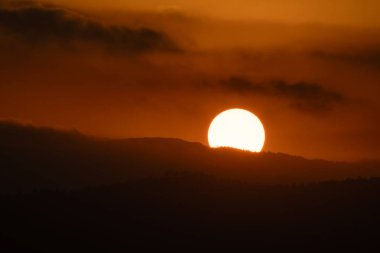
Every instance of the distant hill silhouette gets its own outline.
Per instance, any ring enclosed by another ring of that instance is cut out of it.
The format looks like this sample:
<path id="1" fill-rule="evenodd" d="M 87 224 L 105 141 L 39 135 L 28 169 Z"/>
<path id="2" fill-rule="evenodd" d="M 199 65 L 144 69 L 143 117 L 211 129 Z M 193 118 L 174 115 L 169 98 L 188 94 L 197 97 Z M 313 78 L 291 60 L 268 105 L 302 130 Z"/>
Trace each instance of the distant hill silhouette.
<path id="1" fill-rule="evenodd" d="M 320 160 L 311 160 L 283 154 L 266 153 L 256 154 L 229 149 L 211 149 L 199 143 L 193 143 L 175 139 L 147 138 L 112 140 L 86 136 L 74 131 L 68 132 L 4 122 L 0 124 L 0 252 L 144 252 L 242 252 L 377 252 L 369 249 L 377 247 L 380 222 L 380 181 L 378 161 L 367 161 L 356 163 L 331 162 Z"/>
<path id="2" fill-rule="evenodd" d="M 251 183 L 267 184 L 302 183 L 362 177 L 380 177 L 380 167 L 378 162 L 349 163 L 318 160 L 310 160 L 285 154 L 267 153 L 258 154 L 230 149 L 212 149 L 199 143 L 188 142 L 177 139 L 155 138 L 140 138 L 113 140 L 86 136 L 74 131 L 68 132 L 45 128 L 40 128 L 7 122 L 0 122 L 0 192 L 7 192 L 28 191 L 42 189 L 71 189 L 120 183 L 135 179 L 162 176 L 169 172 L 197 172 L 223 178 Z"/>

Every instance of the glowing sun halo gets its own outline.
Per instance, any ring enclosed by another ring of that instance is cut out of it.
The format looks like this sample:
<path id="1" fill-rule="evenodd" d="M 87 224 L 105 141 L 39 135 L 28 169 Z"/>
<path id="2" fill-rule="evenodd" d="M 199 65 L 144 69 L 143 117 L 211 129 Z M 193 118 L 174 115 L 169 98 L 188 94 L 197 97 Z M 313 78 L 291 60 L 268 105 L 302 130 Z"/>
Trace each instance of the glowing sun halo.
<path id="1" fill-rule="evenodd" d="M 239 109 L 230 109 L 221 113 L 214 118 L 209 128 L 208 135 L 209 146 L 214 148 L 221 147 L 229 147 L 244 150 L 255 152 L 260 152 L 264 146 L 265 138 L 265 131 L 263 125 L 257 116 L 247 110 Z"/>

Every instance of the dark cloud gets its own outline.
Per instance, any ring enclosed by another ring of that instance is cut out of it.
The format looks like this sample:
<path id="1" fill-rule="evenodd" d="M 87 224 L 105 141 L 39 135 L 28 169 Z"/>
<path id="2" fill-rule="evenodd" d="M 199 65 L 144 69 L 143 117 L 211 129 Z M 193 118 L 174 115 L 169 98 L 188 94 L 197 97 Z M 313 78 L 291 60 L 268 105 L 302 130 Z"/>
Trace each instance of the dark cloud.
<path id="1" fill-rule="evenodd" d="M 7 35 L 12 35 L 23 40 L 29 44 L 44 43 L 53 41 L 64 44 L 79 41 L 99 44 L 107 49 L 128 52 L 141 52 L 154 50 L 173 51 L 178 51 L 178 47 L 175 44 L 166 34 L 147 28 L 132 29 L 126 26 L 106 25 L 96 21 L 90 20 L 64 9 L 50 6 L 40 5 L 33 5 L 35 6 L 11 8 L 0 8 L 0 30 L 5 31 Z"/>
<path id="2" fill-rule="evenodd" d="M 260 83 L 254 83 L 247 79 L 240 77 L 233 77 L 225 81 L 221 82 L 221 87 L 226 90 L 248 95 L 258 95 L 285 99 L 289 100 L 291 106 L 295 107 L 296 109 L 315 112 L 325 112 L 332 109 L 333 104 L 342 102 L 345 98 L 339 93 L 328 90 L 318 84 L 305 82 L 289 83 L 280 80 Z"/>
<path id="3" fill-rule="evenodd" d="M 358 51 L 353 50 L 349 52 L 336 52 L 320 51 L 316 51 L 312 53 L 313 56 L 324 60 L 331 61 L 338 61 L 344 63 L 353 64 L 359 66 L 371 66 L 376 68 L 380 68 L 380 48 L 376 49 L 370 49 Z"/>

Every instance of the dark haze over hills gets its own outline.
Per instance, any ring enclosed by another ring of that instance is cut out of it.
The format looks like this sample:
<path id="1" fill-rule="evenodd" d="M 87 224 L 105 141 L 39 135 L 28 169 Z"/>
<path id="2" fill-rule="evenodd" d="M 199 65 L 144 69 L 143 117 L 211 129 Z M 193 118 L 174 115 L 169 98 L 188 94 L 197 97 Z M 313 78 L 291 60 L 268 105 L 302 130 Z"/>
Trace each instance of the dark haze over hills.
<path id="1" fill-rule="evenodd" d="M 380 208 L 378 198 L 380 191 L 379 167 L 377 162 L 348 163 L 306 159 L 282 154 L 265 153 L 255 154 L 227 149 L 211 149 L 198 143 L 191 143 L 175 139 L 152 138 L 113 140 L 88 137 L 76 132 L 66 132 L 2 122 L 0 126 L 0 156 L 1 216 L 0 250 L 35 252 L 108 252 L 150 249 L 181 252 L 188 251 L 239 250 L 282 251 L 288 249 L 305 252 L 363 252 L 376 245 L 380 220 L 378 215 Z"/>

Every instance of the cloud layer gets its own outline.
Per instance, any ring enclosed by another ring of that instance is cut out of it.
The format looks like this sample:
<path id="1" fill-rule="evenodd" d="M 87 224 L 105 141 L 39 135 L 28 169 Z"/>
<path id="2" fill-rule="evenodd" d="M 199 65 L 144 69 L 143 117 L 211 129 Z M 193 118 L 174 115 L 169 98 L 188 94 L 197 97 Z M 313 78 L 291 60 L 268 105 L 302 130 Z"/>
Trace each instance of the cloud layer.
<path id="1" fill-rule="evenodd" d="M 280 80 L 259 83 L 255 83 L 241 77 L 232 77 L 225 81 L 221 82 L 221 87 L 226 90 L 236 92 L 245 95 L 259 95 L 271 97 L 287 99 L 291 105 L 300 110 L 305 110 L 315 112 L 324 112 L 332 109 L 333 105 L 344 101 L 344 96 L 337 92 L 328 90 L 320 85 L 320 84 L 304 82 L 288 83 L 284 81 Z"/>
<path id="2" fill-rule="evenodd" d="M 322 51 L 322 50 L 314 52 L 312 55 L 318 58 L 328 61 L 337 61 L 342 63 L 351 64 L 355 66 L 369 66 L 378 69 L 380 66 L 380 47 L 376 48 L 361 50 L 352 50 L 348 52 L 334 52 Z"/>
<path id="3" fill-rule="evenodd" d="M 60 8 L 48 6 L 28 6 L 30 7 L 12 8 L 0 8 L 0 29 L 4 30 L 6 34 L 20 38 L 30 44 L 53 42 L 65 44 L 75 42 L 86 42 L 98 44 L 109 50 L 115 50 L 123 52 L 134 53 L 157 50 L 168 51 L 178 51 L 179 49 L 175 43 L 164 33 L 148 28 L 143 28 L 133 29 L 126 26 L 105 25 L 99 22 L 90 20 Z"/>

